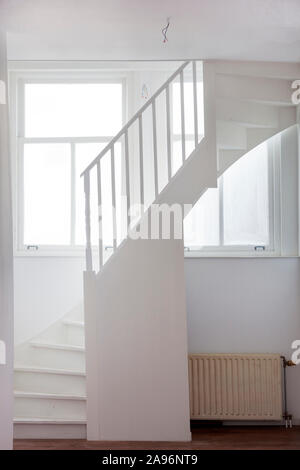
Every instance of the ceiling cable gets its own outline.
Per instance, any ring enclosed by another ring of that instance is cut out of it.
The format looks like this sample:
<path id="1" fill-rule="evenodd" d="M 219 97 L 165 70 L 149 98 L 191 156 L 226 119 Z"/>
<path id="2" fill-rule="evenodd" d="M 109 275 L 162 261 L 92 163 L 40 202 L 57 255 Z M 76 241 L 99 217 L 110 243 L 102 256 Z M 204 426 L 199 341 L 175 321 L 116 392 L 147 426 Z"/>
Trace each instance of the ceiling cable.
<path id="1" fill-rule="evenodd" d="M 166 26 L 162 29 L 162 33 L 164 38 L 163 42 L 166 43 L 168 40 L 167 35 L 168 29 L 170 25 L 170 20 L 168 17 Z"/>

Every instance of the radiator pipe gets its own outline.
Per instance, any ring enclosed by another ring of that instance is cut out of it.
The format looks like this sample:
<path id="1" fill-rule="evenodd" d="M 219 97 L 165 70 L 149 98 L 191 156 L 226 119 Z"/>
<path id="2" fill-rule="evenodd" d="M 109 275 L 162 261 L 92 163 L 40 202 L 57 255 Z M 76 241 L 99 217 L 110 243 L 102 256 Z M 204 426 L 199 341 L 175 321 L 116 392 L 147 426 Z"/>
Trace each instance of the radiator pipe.
<path id="1" fill-rule="evenodd" d="M 284 389 L 283 393 L 284 409 L 283 419 L 284 419 L 286 428 L 290 427 L 291 429 L 292 425 L 292 414 L 288 413 L 287 394 L 287 389 L 286 368 L 288 367 L 295 366 L 296 364 L 292 362 L 294 361 L 288 360 L 284 357 L 286 356 L 280 356 L 282 360 L 283 366 L 283 381 Z"/>

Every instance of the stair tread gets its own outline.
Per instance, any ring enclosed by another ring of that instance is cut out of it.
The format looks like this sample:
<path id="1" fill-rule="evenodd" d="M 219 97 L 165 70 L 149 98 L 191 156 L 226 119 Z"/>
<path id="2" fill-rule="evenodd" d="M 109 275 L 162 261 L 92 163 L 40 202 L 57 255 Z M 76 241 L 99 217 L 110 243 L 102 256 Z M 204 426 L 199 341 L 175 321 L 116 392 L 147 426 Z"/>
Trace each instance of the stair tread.
<path id="1" fill-rule="evenodd" d="M 73 400 L 79 400 L 84 401 L 87 399 L 86 396 L 80 395 L 60 394 L 56 393 L 50 394 L 52 393 L 34 392 L 25 392 L 17 390 L 18 391 L 14 391 L 14 396 L 17 398 L 33 398 L 52 399 Z"/>
<path id="2" fill-rule="evenodd" d="M 84 323 L 83 321 L 73 320 L 64 320 L 63 323 L 64 325 L 73 326 L 84 327 Z"/>
<path id="3" fill-rule="evenodd" d="M 42 417 L 38 418 L 16 417 L 13 419 L 14 424 L 69 424 L 73 425 L 75 424 L 86 425 L 86 419 L 77 419 L 71 420 L 73 419 L 55 418 L 44 418 Z"/>
<path id="4" fill-rule="evenodd" d="M 76 345 L 68 344 L 55 343 L 49 342 L 35 341 L 31 341 L 30 344 L 31 346 L 39 348 L 51 349 L 66 350 L 82 352 L 85 352 L 85 347 Z"/>
<path id="5" fill-rule="evenodd" d="M 85 378 L 86 374 L 85 371 L 77 371 L 62 369 L 56 369 L 43 367 L 39 367 L 22 365 L 17 365 L 13 368 L 15 372 L 19 372 L 40 373 L 45 373 L 52 374 L 65 375 L 84 376 Z"/>

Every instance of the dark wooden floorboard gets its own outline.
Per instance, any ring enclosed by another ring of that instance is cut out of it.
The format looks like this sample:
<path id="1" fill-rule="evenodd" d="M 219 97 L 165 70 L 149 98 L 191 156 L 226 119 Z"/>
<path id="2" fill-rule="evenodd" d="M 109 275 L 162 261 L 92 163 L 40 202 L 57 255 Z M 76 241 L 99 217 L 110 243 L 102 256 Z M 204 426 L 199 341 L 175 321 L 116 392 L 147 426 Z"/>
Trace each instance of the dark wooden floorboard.
<path id="1" fill-rule="evenodd" d="M 111 450 L 136 450 L 140 449 L 145 450 L 219 450 L 223 449 L 230 450 L 256 450 L 267 449 L 288 450 L 286 449 L 300 450 L 300 426 L 289 429 L 279 426 L 267 427 L 257 426 L 242 427 L 235 426 L 231 427 L 201 428 L 192 430 L 192 442 L 186 443 L 162 442 L 96 442 L 81 440 L 14 440 L 14 450 Z"/>

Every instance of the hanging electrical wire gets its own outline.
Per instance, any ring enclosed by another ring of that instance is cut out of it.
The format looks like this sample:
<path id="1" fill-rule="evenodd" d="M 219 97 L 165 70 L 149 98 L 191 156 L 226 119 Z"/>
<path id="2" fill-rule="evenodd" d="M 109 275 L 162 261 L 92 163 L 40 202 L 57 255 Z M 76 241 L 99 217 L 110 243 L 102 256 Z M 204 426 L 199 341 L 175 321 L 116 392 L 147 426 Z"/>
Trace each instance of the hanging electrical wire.
<path id="1" fill-rule="evenodd" d="M 163 38 L 164 36 L 163 42 L 166 43 L 168 41 L 167 34 L 170 24 L 170 20 L 168 17 L 167 22 L 166 26 L 162 29 Z"/>

